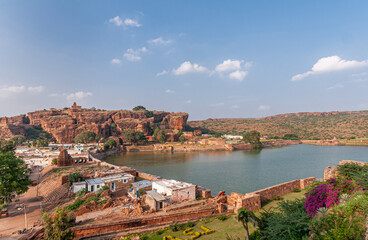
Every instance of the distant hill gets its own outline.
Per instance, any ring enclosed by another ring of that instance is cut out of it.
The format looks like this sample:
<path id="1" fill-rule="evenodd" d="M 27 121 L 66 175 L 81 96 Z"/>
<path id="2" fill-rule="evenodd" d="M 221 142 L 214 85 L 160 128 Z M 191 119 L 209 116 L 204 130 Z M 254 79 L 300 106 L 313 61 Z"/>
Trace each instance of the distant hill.
<path id="1" fill-rule="evenodd" d="M 333 112 L 306 112 L 282 114 L 263 118 L 253 118 L 233 119 L 229 118 L 219 119 L 210 119 L 198 121 L 192 121 L 188 122 L 189 126 L 193 128 L 199 128 L 205 131 L 225 132 L 231 134 L 242 134 L 251 130 L 256 130 L 260 132 L 262 136 L 275 136 L 282 137 L 286 134 L 295 134 L 301 138 L 305 139 L 320 138 L 348 138 L 352 137 L 361 138 L 368 138 L 368 111 L 347 111 L 341 112 L 335 111 Z"/>

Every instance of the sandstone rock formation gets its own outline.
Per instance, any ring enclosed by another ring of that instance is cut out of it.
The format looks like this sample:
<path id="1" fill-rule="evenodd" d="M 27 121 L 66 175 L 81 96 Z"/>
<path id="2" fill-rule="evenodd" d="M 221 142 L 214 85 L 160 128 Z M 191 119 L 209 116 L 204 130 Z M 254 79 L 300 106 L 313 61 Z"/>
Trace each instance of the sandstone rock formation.
<path id="1" fill-rule="evenodd" d="M 145 111 L 114 110 L 110 111 L 103 110 L 85 109 L 74 103 L 72 108 L 43 110 L 39 111 L 31 112 L 27 114 L 9 118 L 6 117 L 0 118 L 0 138 L 4 138 L 8 139 L 16 135 L 27 135 L 27 129 L 32 128 L 38 128 L 50 133 L 55 140 L 60 143 L 72 143 L 76 135 L 85 131 L 92 131 L 104 138 L 112 136 L 120 136 L 122 132 L 129 129 L 133 129 L 137 131 L 141 131 L 146 135 L 151 135 L 154 129 L 159 125 L 165 129 L 173 129 L 178 130 L 183 129 L 186 125 L 188 117 L 188 113 L 172 113 L 160 111 L 153 111 L 153 116 L 148 118 Z"/>

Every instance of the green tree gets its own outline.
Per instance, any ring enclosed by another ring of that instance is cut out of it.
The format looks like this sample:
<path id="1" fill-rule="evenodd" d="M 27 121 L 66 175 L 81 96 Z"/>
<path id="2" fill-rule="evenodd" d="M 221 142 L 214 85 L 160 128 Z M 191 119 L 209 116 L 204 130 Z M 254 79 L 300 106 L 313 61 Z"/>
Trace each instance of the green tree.
<path id="1" fill-rule="evenodd" d="M 184 135 L 182 135 L 179 137 L 179 141 L 183 144 L 184 143 L 186 139 L 185 139 Z"/>
<path id="2" fill-rule="evenodd" d="M 152 118 L 154 115 L 152 111 L 145 110 L 144 113 L 147 118 Z"/>
<path id="3" fill-rule="evenodd" d="M 77 172 L 75 173 L 73 173 L 69 174 L 69 181 L 70 183 L 77 182 L 80 180 L 83 180 L 83 175 L 82 177 L 81 173 Z"/>
<path id="4" fill-rule="evenodd" d="M 261 142 L 260 141 L 260 133 L 257 131 L 253 130 L 249 132 L 248 132 L 243 135 L 243 140 L 245 143 L 249 143 L 252 144 L 253 148 L 261 148 L 262 146 Z"/>
<path id="5" fill-rule="evenodd" d="M 13 137 L 9 140 L 13 142 L 14 142 L 15 145 L 18 146 L 22 144 L 26 141 L 26 138 L 22 135 L 17 135 Z"/>
<path id="6" fill-rule="evenodd" d="M 30 169 L 25 165 L 24 161 L 16 157 L 12 151 L 8 151 L 6 152 L 0 152 L 0 202 L 10 202 L 14 198 L 16 194 L 21 194 L 27 191 L 28 187 L 31 183 L 29 177 L 30 173 Z"/>
<path id="7" fill-rule="evenodd" d="M 252 211 L 249 211 L 244 208 L 240 208 L 238 211 L 237 220 L 242 223 L 243 226 L 246 232 L 246 239 L 249 240 L 249 232 L 248 223 L 250 223 L 255 227 L 259 225 L 260 221 L 255 215 Z"/>
<path id="8" fill-rule="evenodd" d="M 164 143 L 166 139 L 166 138 L 165 134 L 163 130 L 161 130 L 159 136 L 160 134 L 159 141 L 162 143 Z"/>
<path id="9" fill-rule="evenodd" d="M 4 139 L 0 139 L 0 152 L 13 152 L 15 149 L 15 143 L 13 141 L 9 141 Z"/>
<path id="10" fill-rule="evenodd" d="M 112 148 L 117 146 L 117 142 L 115 140 L 111 139 L 107 140 L 104 144 L 104 146 L 106 150 L 111 149 L 112 149 Z"/>
<path id="11" fill-rule="evenodd" d="M 74 140 L 75 143 L 82 143 L 86 144 L 87 143 L 95 142 L 99 139 L 98 138 L 97 134 L 91 131 L 84 131 L 76 136 Z"/>
<path id="12" fill-rule="evenodd" d="M 44 239 L 49 240 L 70 240 L 74 239 L 74 234 L 72 230 L 71 231 L 71 227 L 73 227 L 75 223 L 75 219 L 72 213 L 68 213 L 63 209 L 57 209 L 55 212 L 55 216 L 50 216 L 50 214 L 46 212 L 43 216 L 42 218 L 44 222 L 44 227 L 45 231 L 44 235 Z"/>
<path id="13" fill-rule="evenodd" d="M 290 140 L 299 140 L 299 137 L 295 134 L 285 134 L 283 138 L 283 139 Z"/>
<path id="14" fill-rule="evenodd" d="M 153 139 L 156 141 L 157 140 L 157 136 L 160 131 L 161 130 L 157 127 L 154 131 L 153 135 Z"/>
<path id="15" fill-rule="evenodd" d="M 134 111 L 139 111 L 146 110 L 146 108 L 144 106 L 140 105 L 137 106 L 132 109 Z"/>
<path id="16" fill-rule="evenodd" d="M 124 141 L 132 143 L 134 144 L 138 142 L 142 142 L 146 141 L 146 138 L 143 132 L 137 132 L 132 129 L 130 129 L 123 132 Z"/>

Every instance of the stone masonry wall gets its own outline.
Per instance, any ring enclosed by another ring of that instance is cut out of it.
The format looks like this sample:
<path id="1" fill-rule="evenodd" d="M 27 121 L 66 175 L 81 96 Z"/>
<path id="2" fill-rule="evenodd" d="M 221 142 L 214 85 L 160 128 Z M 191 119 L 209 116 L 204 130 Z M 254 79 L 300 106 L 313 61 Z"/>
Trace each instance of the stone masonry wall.
<path id="1" fill-rule="evenodd" d="M 137 227 L 143 226 L 174 222 L 182 221 L 186 221 L 199 218 L 213 215 L 218 213 L 216 208 L 207 208 L 202 210 L 189 211 L 180 213 L 170 214 L 163 216 L 155 217 L 151 217 L 136 219 L 125 220 L 117 222 L 106 224 L 102 224 L 86 226 L 81 226 L 73 227 L 72 230 L 75 234 L 75 239 L 80 239 L 89 236 L 89 237 L 102 235 L 104 234 L 132 230 Z"/>

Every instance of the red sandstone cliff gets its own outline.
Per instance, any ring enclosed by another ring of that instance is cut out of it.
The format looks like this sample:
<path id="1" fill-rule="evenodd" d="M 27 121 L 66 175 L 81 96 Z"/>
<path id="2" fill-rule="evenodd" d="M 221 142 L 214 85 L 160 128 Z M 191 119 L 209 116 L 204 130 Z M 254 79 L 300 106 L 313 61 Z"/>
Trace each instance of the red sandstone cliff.
<path id="1" fill-rule="evenodd" d="M 54 109 L 31 112 L 26 115 L 22 115 L 10 118 L 5 117 L 1 118 L 0 125 L 0 138 L 10 138 L 16 135 L 26 135 L 25 129 L 32 127 L 38 127 L 51 134 L 56 141 L 62 143 L 70 143 L 74 141 L 75 136 L 84 131 L 92 131 L 105 138 L 112 136 L 120 136 L 123 131 L 130 129 L 143 132 L 147 135 L 151 134 L 156 126 L 160 125 L 167 129 L 179 130 L 185 128 L 188 117 L 188 113 L 171 113 L 160 111 L 154 111 L 153 116 L 148 118 L 144 111 L 135 111 L 119 110 L 107 111 L 83 109 L 75 104 L 70 109 Z"/>

